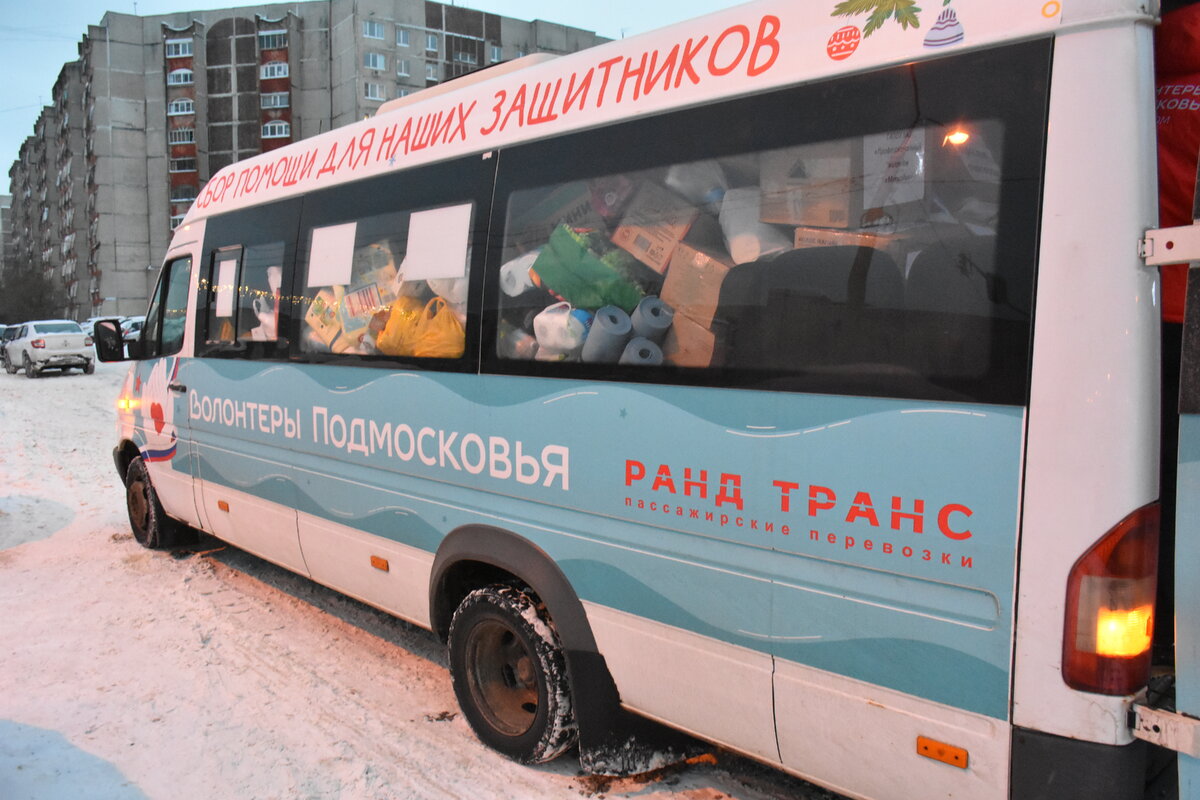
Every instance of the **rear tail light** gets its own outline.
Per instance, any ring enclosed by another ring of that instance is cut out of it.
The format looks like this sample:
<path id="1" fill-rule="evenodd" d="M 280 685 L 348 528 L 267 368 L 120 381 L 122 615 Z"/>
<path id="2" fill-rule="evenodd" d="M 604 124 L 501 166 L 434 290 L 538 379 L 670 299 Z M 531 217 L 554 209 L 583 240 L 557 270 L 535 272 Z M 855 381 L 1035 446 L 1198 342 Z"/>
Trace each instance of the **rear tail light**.
<path id="1" fill-rule="evenodd" d="M 1159 504 L 1151 504 L 1135 511 L 1119 523 L 1077 561 L 1070 573 L 1068 580 L 1063 652 L 1063 676 L 1067 685 L 1079 690 L 1111 695 L 1132 694 L 1145 685 L 1149 677 L 1156 585 L 1160 512 Z"/>
<path id="2" fill-rule="evenodd" d="M 33 348 L 41 349 L 45 348 L 46 344 L 45 339 L 33 339 L 30 343 Z"/>
<path id="3" fill-rule="evenodd" d="M 92 346 L 93 344 L 93 338 L 90 336 L 85 336 L 85 346 Z"/>

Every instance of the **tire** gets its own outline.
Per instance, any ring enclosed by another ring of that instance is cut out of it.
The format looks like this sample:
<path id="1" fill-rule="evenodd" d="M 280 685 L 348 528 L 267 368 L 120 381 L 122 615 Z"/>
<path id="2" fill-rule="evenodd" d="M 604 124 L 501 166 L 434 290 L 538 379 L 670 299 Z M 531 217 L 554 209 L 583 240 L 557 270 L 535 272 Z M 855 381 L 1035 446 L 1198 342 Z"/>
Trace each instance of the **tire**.
<path id="1" fill-rule="evenodd" d="M 544 763 L 562 754 L 575 743 L 577 735 L 568 676 L 561 644 L 544 605 L 527 589 L 496 585 L 474 590 L 463 600 L 452 618 L 448 639 L 451 678 L 459 705 L 479 740 L 519 763 Z"/>
<path id="2" fill-rule="evenodd" d="M 12 362 L 11 360 L 6 357 L 4 360 L 4 364 L 7 374 L 12 375 L 17 373 L 18 369 L 17 365 Z"/>
<path id="3" fill-rule="evenodd" d="M 95 370 L 95 364 L 93 360 L 89 359 L 85 364 L 83 368 L 83 373 L 89 375 L 94 374 Z"/>
<path id="4" fill-rule="evenodd" d="M 139 456 L 131 460 L 126 473 L 126 495 L 128 516 L 134 537 L 140 544 L 149 549 L 163 549 L 187 543 L 194 539 L 194 533 L 185 525 L 169 517 L 163 509 L 152 484 L 144 460 Z"/>
<path id="5" fill-rule="evenodd" d="M 32 361 L 29 359 L 28 354 L 23 354 L 23 367 L 26 377 L 32 379 L 40 376 L 40 371 L 36 369 Z"/>

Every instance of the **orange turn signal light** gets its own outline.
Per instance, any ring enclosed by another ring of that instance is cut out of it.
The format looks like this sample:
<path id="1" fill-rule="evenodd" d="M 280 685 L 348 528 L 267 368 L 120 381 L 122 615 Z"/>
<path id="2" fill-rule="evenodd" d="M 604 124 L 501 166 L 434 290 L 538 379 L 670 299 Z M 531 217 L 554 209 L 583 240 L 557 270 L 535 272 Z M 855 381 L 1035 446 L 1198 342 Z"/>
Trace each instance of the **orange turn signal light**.
<path id="1" fill-rule="evenodd" d="M 391 569 L 387 559 L 377 556 L 371 555 L 370 560 L 371 566 L 379 570 L 387 572 Z"/>

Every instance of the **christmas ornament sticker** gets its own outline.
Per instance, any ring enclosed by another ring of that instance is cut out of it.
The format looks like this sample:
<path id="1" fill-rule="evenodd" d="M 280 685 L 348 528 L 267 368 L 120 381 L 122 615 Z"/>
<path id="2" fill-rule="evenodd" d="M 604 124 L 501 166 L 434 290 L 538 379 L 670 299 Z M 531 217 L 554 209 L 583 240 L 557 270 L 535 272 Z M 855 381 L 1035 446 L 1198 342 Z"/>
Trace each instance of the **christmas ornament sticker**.
<path id="1" fill-rule="evenodd" d="M 843 60 L 851 56 L 859 46 L 863 35 L 857 26 L 850 25 L 838 29 L 830 37 L 827 43 L 827 54 L 830 59 L 837 61 Z"/>

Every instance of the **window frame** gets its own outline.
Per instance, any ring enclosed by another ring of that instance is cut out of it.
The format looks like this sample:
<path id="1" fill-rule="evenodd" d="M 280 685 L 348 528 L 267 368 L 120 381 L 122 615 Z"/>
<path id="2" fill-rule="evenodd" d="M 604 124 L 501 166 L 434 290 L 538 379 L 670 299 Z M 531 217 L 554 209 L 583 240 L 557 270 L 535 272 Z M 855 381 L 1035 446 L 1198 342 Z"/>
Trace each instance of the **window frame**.
<path id="1" fill-rule="evenodd" d="M 169 158 L 168 173 L 192 173 L 198 171 L 197 158 L 194 156 L 186 156 L 188 157 Z M 190 168 L 179 168 L 180 165 L 185 165 L 190 162 Z"/>
<path id="2" fill-rule="evenodd" d="M 261 132 L 261 138 L 266 139 L 291 138 L 290 124 L 286 120 L 270 120 L 262 125 Z"/>
<path id="3" fill-rule="evenodd" d="M 285 28 L 267 31 L 258 31 L 257 36 L 259 51 L 285 49 L 288 47 L 288 32 Z M 279 43 L 274 43 L 279 39 L 283 40 Z"/>
<path id="4" fill-rule="evenodd" d="M 195 127 L 182 127 L 180 128 L 172 128 L 168 130 L 168 145 L 174 145 L 195 144 Z M 186 138 L 179 138 L 183 134 L 187 134 Z"/>
<path id="5" fill-rule="evenodd" d="M 167 116 L 180 116 L 191 115 L 195 113 L 195 102 L 193 98 L 177 98 L 169 102 L 167 106 Z"/>
<path id="6" fill-rule="evenodd" d="M 164 42 L 164 57 L 169 59 L 176 58 L 184 58 L 193 57 L 194 49 L 193 40 L 190 38 L 184 38 L 166 39 Z M 172 52 L 173 47 L 178 52 Z"/>
<path id="7" fill-rule="evenodd" d="M 195 81 L 194 71 L 188 68 L 180 68 L 169 71 L 166 76 L 166 86 L 178 86 L 193 85 Z"/>
<path id="8" fill-rule="evenodd" d="M 384 54 L 372 51 L 366 51 L 363 55 L 363 68 L 376 71 L 386 71 L 387 58 Z"/>
<path id="9" fill-rule="evenodd" d="M 383 84 L 368 81 L 364 83 L 364 99 L 369 101 L 378 102 L 386 100 L 386 92 Z M 372 92 L 373 88 L 378 90 L 376 94 Z"/>
<path id="10" fill-rule="evenodd" d="M 260 109 L 281 109 L 290 107 L 290 91 L 282 92 L 268 92 L 260 94 Z M 267 98 L 277 98 L 268 103 Z M 281 103 L 276 100 L 281 97 L 284 102 Z"/>
<path id="11" fill-rule="evenodd" d="M 363 38 L 377 40 L 381 40 L 385 39 L 385 30 L 383 22 L 376 20 L 367 19 L 363 20 L 362 31 Z M 373 32 L 377 27 L 378 33 Z"/>
<path id="12" fill-rule="evenodd" d="M 290 67 L 288 61 L 271 61 L 260 66 L 259 74 L 260 80 L 270 80 L 286 78 L 290 77 Z"/>

